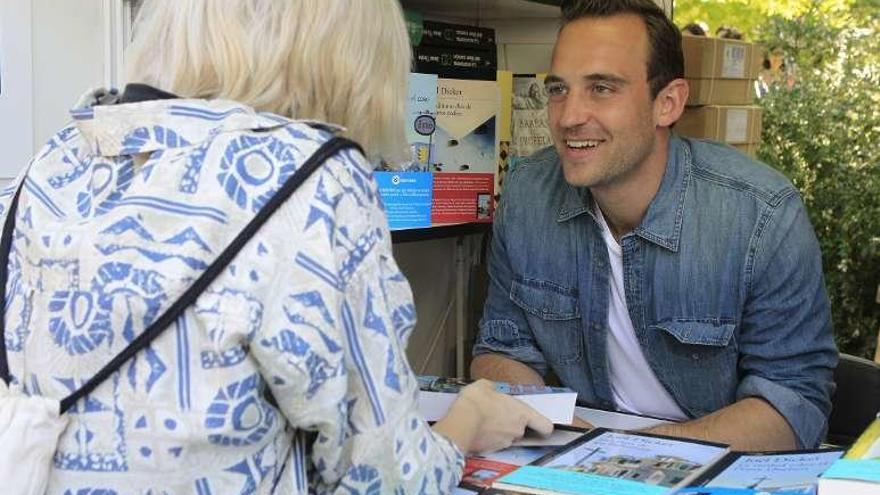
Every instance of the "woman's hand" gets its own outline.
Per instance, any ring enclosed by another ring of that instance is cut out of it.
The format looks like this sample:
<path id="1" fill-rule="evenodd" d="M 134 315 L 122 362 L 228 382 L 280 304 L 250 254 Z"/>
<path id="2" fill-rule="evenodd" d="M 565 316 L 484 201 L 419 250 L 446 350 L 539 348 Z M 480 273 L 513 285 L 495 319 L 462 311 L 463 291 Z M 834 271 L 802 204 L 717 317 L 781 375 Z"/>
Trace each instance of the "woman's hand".
<path id="1" fill-rule="evenodd" d="M 494 382 L 482 379 L 467 386 L 463 389 L 445 416 L 434 425 L 434 430 L 450 439 L 466 454 L 471 453 L 488 452 L 505 448 L 524 435 L 527 427 L 544 436 L 553 432 L 553 424 L 529 406 L 516 398 L 496 391 Z"/>

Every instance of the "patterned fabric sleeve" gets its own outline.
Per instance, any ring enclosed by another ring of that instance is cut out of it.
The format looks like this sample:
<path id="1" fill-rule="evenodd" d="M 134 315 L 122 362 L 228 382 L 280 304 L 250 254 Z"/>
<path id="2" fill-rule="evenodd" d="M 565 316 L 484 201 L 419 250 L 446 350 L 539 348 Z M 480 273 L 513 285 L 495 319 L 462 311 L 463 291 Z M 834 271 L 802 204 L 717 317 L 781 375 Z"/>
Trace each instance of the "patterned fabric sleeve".
<path id="1" fill-rule="evenodd" d="M 393 259 L 386 220 L 368 164 L 355 152 L 343 160 L 333 160 L 319 179 L 318 194 L 331 198 L 333 235 L 325 253 L 320 247 L 297 253 L 296 260 L 318 285 L 333 286 L 310 290 L 304 283 L 287 296 L 282 325 L 266 328 L 263 340 L 276 343 L 252 347 L 279 405 L 293 427 L 313 434 L 302 448 L 309 454 L 310 466 L 294 466 L 298 486 L 319 493 L 371 494 L 400 493 L 449 493 L 460 479 L 464 460 L 460 452 L 449 440 L 434 432 L 420 416 L 416 402 L 417 382 L 404 354 L 405 342 L 416 321 L 410 288 Z M 307 218 L 305 230 L 315 222 Z M 294 229 L 304 229 L 300 222 Z"/>

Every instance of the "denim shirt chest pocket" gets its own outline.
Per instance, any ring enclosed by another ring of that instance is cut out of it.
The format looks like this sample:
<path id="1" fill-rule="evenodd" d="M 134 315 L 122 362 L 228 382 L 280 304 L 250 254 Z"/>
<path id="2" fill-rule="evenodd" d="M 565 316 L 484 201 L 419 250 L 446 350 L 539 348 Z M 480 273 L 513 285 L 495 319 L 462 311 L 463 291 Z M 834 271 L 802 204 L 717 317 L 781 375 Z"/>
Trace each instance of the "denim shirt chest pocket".
<path id="1" fill-rule="evenodd" d="M 580 361 L 582 354 L 581 321 L 577 289 L 567 288 L 554 282 L 525 278 L 517 278 L 512 281 L 510 293 L 510 300 L 525 312 L 535 338 L 544 356 L 550 363 L 567 364 Z"/>
<path id="2" fill-rule="evenodd" d="M 669 387 L 680 401 L 692 402 L 684 405 L 693 414 L 698 416 L 717 409 L 732 402 L 735 395 L 738 382 L 737 366 L 738 354 L 735 335 L 736 325 L 732 320 L 704 319 L 673 319 L 658 322 L 650 326 L 651 344 L 647 350 L 653 359 L 660 363 L 656 370 L 658 377 Z M 693 402 L 686 400 L 692 398 Z"/>

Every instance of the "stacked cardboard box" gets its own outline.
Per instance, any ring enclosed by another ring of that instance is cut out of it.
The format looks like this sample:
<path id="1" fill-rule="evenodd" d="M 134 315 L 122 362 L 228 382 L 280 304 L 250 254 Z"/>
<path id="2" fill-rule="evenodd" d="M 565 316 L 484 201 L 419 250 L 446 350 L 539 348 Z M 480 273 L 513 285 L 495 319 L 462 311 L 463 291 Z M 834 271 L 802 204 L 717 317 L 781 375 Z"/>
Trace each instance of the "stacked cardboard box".
<path id="1" fill-rule="evenodd" d="M 734 40 L 697 36 L 683 36 L 682 43 L 685 66 L 685 75 L 690 87 L 686 110 L 675 127 L 679 134 L 690 137 L 711 139 L 728 143 L 753 157 L 760 139 L 761 131 L 761 108 L 752 105 L 754 98 L 754 82 L 757 77 L 763 59 L 760 45 Z"/>

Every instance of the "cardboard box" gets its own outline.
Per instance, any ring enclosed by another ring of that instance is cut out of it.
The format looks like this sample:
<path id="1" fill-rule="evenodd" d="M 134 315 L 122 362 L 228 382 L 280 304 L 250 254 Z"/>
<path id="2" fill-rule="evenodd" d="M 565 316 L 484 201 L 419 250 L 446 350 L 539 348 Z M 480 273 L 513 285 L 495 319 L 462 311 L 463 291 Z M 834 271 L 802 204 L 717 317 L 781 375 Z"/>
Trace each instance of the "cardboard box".
<path id="1" fill-rule="evenodd" d="M 682 46 L 684 57 L 684 74 L 686 78 L 699 79 L 713 78 L 732 79 L 756 79 L 761 68 L 763 60 L 763 53 L 760 45 L 737 40 L 733 40 L 700 36 L 682 36 Z"/>
<path id="2" fill-rule="evenodd" d="M 756 106 L 731 106 L 709 105 L 698 107 L 688 107 L 674 127 L 675 131 L 683 136 L 709 139 L 732 144 L 760 143 L 761 131 L 761 108 Z"/>
<path id="3" fill-rule="evenodd" d="M 688 106 L 705 105 L 751 105 L 755 100 L 754 79 L 725 79 L 707 78 L 705 79 L 687 79 L 690 89 L 688 99 L 686 103 Z"/>

